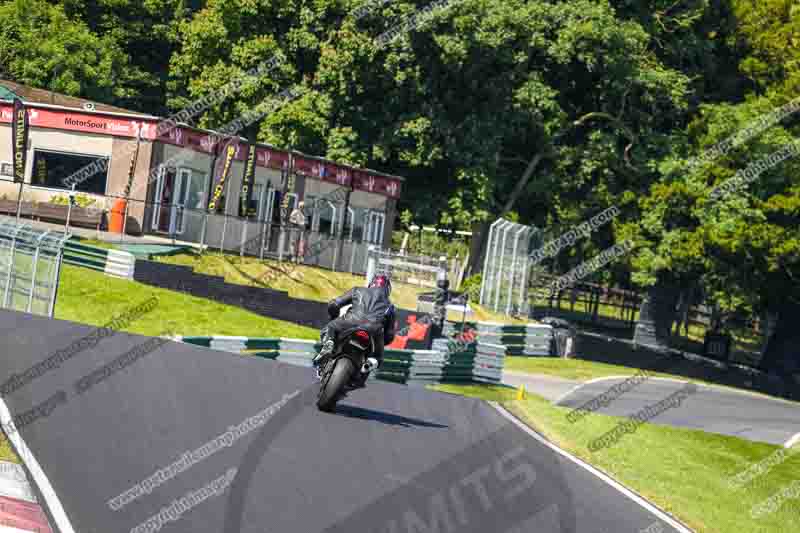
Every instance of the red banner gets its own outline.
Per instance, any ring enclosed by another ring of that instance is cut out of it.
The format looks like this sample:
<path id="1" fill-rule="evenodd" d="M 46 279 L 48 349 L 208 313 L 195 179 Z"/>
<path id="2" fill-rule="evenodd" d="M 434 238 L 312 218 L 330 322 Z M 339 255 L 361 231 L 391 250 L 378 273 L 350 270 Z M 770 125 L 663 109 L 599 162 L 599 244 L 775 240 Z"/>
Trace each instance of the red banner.
<path id="1" fill-rule="evenodd" d="M 264 167 L 280 170 L 288 165 L 289 157 L 289 153 L 269 148 L 258 148 L 257 153 L 257 165 Z"/>
<path id="2" fill-rule="evenodd" d="M 331 181 L 336 183 L 342 186 L 350 186 L 352 181 L 353 174 L 352 170 L 346 167 L 337 165 L 332 165 L 333 169 L 328 177 L 326 175 L 326 181 Z"/>
<path id="3" fill-rule="evenodd" d="M 29 119 L 31 127 L 49 128 L 92 133 L 97 133 L 122 137 L 136 138 L 140 128 L 142 131 L 142 138 L 150 140 L 155 139 L 156 122 L 151 120 L 136 120 L 76 112 L 58 111 L 29 107 Z M 0 122 L 10 122 L 11 114 L 11 105 L 3 105 L 0 114 Z"/>
<path id="4" fill-rule="evenodd" d="M 13 115 L 13 106 L 10 105 L 0 104 L 0 123 L 11 123 Z"/>
<path id="5" fill-rule="evenodd" d="M 399 199 L 401 194 L 401 188 L 402 182 L 398 179 L 387 177 L 382 177 L 380 181 L 380 185 L 379 192 L 388 196 L 395 199 Z"/>
<path id="6" fill-rule="evenodd" d="M 158 141 L 194 150 L 200 152 L 213 155 L 218 144 L 224 144 L 227 142 L 225 137 L 208 133 L 195 131 L 187 128 L 176 127 L 169 130 L 158 139 Z M 240 161 L 246 161 L 247 157 L 247 152 L 239 145 L 235 154 L 234 159 Z"/>
<path id="7" fill-rule="evenodd" d="M 312 176 L 316 177 L 314 171 L 319 162 L 313 159 L 299 155 L 294 157 L 294 169 L 295 173 L 307 176 Z"/>
<path id="8" fill-rule="evenodd" d="M 380 194 L 394 198 L 400 198 L 401 183 L 400 180 L 379 175 L 366 171 L 355 171 L 355 180 L 354 189 Z"/>
<path id="9" fill-rule="evenodd" d="M 212 140 L 214 136 L 206 133 L 191 131 L 193 130 L 183 130 L 183 136 L 185 143 L 180 146 L 185 146 L 204 153 L 210 154 L 214 154 L 214 146 L 212 146 Z"/>
<path id="10" fill-rule="evenodd" d="M 91 133 L 97 133 L 121 137 L 136 138 L 141 129 L 141 139 L 154 141 L 158 122 L 153 120 L 138 120 L 112 117 L 95 114 L 51 110 L 28 107 L 29 127 L 50 128 Z M 361 170 L 353 170 L 340 165 L 303 156 L 296 156 L 295 161 L 295 171 L 300 174 L 345 186 L 350 185 L 352 180 L 355 189 L 381 194 L 396 199 L 400 197 L 401 189 L 401 180 Z M 214 154 L 214 148 L 210 142 L 216 136 L 184 128 L 176 127 L 166 132 L 158 141 L 192 149 L 203 153 Z M 257 153 L 257 165 L 278 170 L 283 169 L 288 162 L 289 156 L 288 152 L 270 148 L 258 148 Z M 12 123 L 13 107 L 9 104 L 0 104 L 0 123 Z M 233 159 L 245 162 L 248 153 L 239 145 Z"/>
<path id="11" fill-rule="evenodd" d="M 186 141 L 186 134 L 183 128 L 176 127 L 170 129 L 158 137 L 157 141 L 179 146 L 183 146 Z M 203 148 L 208 149 L 213 151 L 213 147 L 209 145 Z"/>

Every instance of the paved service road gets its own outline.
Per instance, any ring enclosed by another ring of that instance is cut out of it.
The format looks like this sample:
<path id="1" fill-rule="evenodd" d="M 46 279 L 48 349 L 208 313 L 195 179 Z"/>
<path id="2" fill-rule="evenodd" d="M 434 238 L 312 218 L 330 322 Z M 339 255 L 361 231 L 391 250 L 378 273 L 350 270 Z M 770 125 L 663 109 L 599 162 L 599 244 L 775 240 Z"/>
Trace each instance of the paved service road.
<path id="1" fill-rule="evenodd" d="M 319 413 L 314 406 L 316 387 L 311 369 L 170 342 L 132 360 L 78 395 L 74 383 L 148 340 L 143 337 L 118 333 L 62 362 L 4 398 L 0 413 L 4 418 L 27 411 L 53 397 L 62 399 L 46 414 L 21 428 L 12 438 L 15 447 L 29 447 L 22 455 L 33 473 L 49 517 L 58 519 L 61 530 L 85 533 L 144 531 L 218 533 L 470 532 L 637 533 L 661 520 L 655 513 L 534 438 L 485 402 L 378 381 L 346 398 L 338 415 Z M 0 359 L 0 379 L 19 373 L 92 331 L 90 327 L 0 310 L 0 333 L 5 340 L 5 356 Z M 132 500 L 108 504 L 110 500 L 161 470 Z M 683 531 L 663 521 L 663 532 Z"/>
<path id="2" fill-rule="evenodd" d="M 524 385 L 527 391 L 532 392 L 552 401 L 565 396 L 569 392 L 579 385 L 582 382 L 557 377 L 538 374 L 527 374 L 527 373 L 504 370 L 502 381 L 505 384 L 518 388 Z"/>
<path id="3" fill-rule="evenodd" d="M 750 440 L 782 445 L 800 431 L 800 404 L 717 387 L 699 385 L 696 393 L 687 397 L 676 407 L 669 409 L 650 420 L 651 423 L 698 429 L 708 432 L 735 436 Z M 686 382 L 651 378 L 616 398 L 609 405 L 600 408 L 596 412 L 616 416 L 628 416 L 669 396 L 684 386 Z M 560 399 L 557 405 L 576 408 L 611 389 L 614 385 L 622 383 L 625 378 L 612 378 L 588 383 Z"/>

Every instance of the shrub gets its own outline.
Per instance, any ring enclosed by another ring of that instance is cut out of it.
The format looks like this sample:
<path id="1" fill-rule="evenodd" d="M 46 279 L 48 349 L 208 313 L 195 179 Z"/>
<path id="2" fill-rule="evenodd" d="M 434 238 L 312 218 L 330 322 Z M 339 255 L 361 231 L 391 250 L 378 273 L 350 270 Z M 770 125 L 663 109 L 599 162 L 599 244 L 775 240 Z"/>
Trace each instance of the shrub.
<path id="1" fill-rule="evenodd" d="M 82 194 L 77 194 L 75 197 L 76 205 L 80 207 L 86 207 L 90 206 L 96 202 L 95 198 Z M 66 195 L 57 195 L 50 198 L 49 203 L 60 205 L 69 205 L 69 197 Z"/>
<path id="2" fill-rule="evenodd" d="M 482 275 L 478 273 L 464 279 L 461 285 L 460 290 L 467 294 L 468 294 L 470 302 L 478 302 L 480 298 L 480 294 L 482 279 Z"/>

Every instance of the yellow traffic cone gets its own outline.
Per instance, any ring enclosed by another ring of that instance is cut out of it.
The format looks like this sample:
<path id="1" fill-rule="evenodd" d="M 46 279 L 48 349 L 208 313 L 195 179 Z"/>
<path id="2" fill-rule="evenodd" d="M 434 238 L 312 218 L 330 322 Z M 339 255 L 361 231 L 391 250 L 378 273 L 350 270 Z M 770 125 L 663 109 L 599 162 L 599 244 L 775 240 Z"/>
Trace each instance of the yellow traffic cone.
<path id="1" fill-rule="evenodd" d="M 515 399 L 519 400 L 523 400 L 525 397 L 525 389 L 524 385 L 521 385 L 518 391 L 517 398 Z"/>

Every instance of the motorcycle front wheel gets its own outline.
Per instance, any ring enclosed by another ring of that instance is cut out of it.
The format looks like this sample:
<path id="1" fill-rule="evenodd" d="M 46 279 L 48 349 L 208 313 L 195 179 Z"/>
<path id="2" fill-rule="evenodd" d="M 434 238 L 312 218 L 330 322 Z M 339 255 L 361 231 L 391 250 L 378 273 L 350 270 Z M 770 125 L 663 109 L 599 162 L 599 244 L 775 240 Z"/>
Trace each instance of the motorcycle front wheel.
<path id="1" fill-rule="evenodd" d="M 335 366 L 328 376 L 325 376 L 320 384 L 320 389 L 317 404 L 318 409 L 325 412 L 333 412 L 338 401 L 342 396 L 345 388 L 353 374 L 354 366 L 351 360 L 346 357 L 341 357 L 334 362 Z"/>

